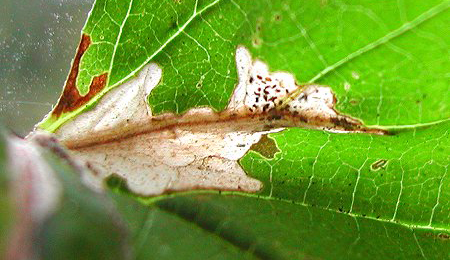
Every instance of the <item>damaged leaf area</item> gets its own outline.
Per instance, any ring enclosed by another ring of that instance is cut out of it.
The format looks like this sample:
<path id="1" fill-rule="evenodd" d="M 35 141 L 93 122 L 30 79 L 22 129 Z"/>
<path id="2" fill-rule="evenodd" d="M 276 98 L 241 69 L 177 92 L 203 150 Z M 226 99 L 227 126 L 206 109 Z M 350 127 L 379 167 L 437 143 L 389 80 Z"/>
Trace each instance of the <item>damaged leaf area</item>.
<path id="1" fill-rule="evenodd" d="M 91 43 L 80 60 L 75 88 L 81 97 L 92 93 L 87 102 L 75 109 L 67 106 L 60 116 L 59 111 L 47 116 L 37 127 L 53 132 L 66 122 L 93 107 L 104 94 L 136 76 L 141 69 L 151 61 L 164 66 L 165 78 L 149 97 L 151 107 L 154 114 L 169 112 L 180 114 L 198 106 L 209 106 L 215 111 L 223 111 L 228 104 L 237 76 L 234 66 L 233 54 L 237 45 L 253 46 L 255 37 L 259 40 L 257 46 L 252 48 L 260 58 L 271 65 L 273 70 L 294 72 L 298 81 L 311 83 L 318 82 L 332 87 L 340 101 L 337 105 L 341 112 L 363 120 L 367 125 L 407 125 L 416 123 L 418 117 L 421 124 L 448 118 L 446 102 L 433 102 L 429 97 L 435 94 L 444 96 L 447 92 L 446 82 L 431 75 L 445 75 L 445 64 L 436 64 L 424 59 L 421 66 L 411 67 L 410 63 L 418 64 L 413 57 L 421 56 L 424 46 L 437 43 L 419 36 L 401 43 L 398 50 L 387 43 L 408 33 L 428 21 L 439 22 L 448 7 L 446 2 L 425 4 L 422 15 L 411 15 L 411 20 L 405 24 L 395 18 L 388 28 L 362 17 L 357 8 L 336 1 L 325 5 L 318 3 L 289 2 L 285 5 L 277 1 L 271 2 L 271 9 L 253 5 L 245 1 L 223 2 L 216 0 L 204 0 L 168 1 L 164 6 L 151 0 L 134 3 L 130 0 L 120 1 L 97 0 L 82 31 L 82 41 L 89 36 Z M 333 25 L 353 22 L 346 20 L 356 13 L 363 23 L 372 24 L 372 30 L 358 32 L 356 40 L 349 27 L 341 32 Z M 320 30 L 313 30 L 317 10 L 321 10 L 328 16 Z M 374 73 L 356 58 L 362 55 L 372 61 L 373 66 L 382 69 Z M 101 92 L 91 91 L 91 84 L 98 85 L 93 79 L 101 76 L 106 82 Z M 224 13 L 234 15 L 229 28 L 222 26 Z M 367 7 L 377 13 L 382 12 L 383 6 L 376 4 Z M 420 76 L 414 81 L 408 81 L 410 69 L 414 70 L 412 74 Z M 422 45 L 411 47 L 405 42 L 428 42 Z M 406 90 L 403 85 L 422 90 L 417 92 Z M 349 14 L 343 22 L 339 10 Z M 389 17 L 399 16 L 394 9 L 390 11 Z M 438 52 L 444 47 L 441 43 L 432 53 Z M 400 49 L 408 49 L 412 55 L 405 55 Z M 424 88 L 429 82 L 433 82 L 431 88 Z M 300 11 L 310 15 L 297 15 Z M 389 80 L 396 77 L 401 80 Z"/>
<path id="2" fill-rule="evenodd" d="M 248 177 L 237 162 L 252 147 L 264 146 L 260 141 L 262 135 L 279 131 L 286 127 L 302 127 L 327 130 L 333 132 L 368 132 L 384 134 L 382 130 L 364 128 L 359 121 L 337 113 L 334 109 L 335 99 L 329 87 L 314 85 L 301 86 L 295 83 L 293 76 L 287 73 L 270 73 L 266 64 L 257 60 L 253 61 L 247 49 L 241 46 L 236 49 L 236 64 L 239 76 L 239 81 L 227 109 L 218 113 L 209 108 L 195 108 L 182 115 L 166 114 L 153 116 L 145 101 L 147 96 L 160 82 L 163 70 L 156 64 L 152 63 L 145 67 L 136 78 L 107 94 L 93 110 L 85 113 L 56 131 L 62 142 L 81 158 L 85 159 L 97 172 L 97 176 L 92 176 L 92 182 L 101 187 L 102 180 L 111 174 L 118 175 L 126 180 L 130 190 L 141 195 L 158 195 L 174 191 L 183 191 L 195 189 L 209 189 L 254 192 L 261 190 L 262 182 Z M 302 94 L 291 100 L 285 107 L 280 107 L 282 101 L 298 88 L 304 88 Z"/>
<path id="3" fill-rule="evenodd" d="M 80 94 L 80 92 L 76 86 L 76 83 L 79 72 L 79 68 L 81 59 L 84 54 L 91 44 L 91 40 L 89 36 L 84 34 L 82 38 L 78 48 L 77 53 L 73 61 L 72 66 L 61 97 L 56 106 L 52 111 L 51 116 L 60 117 L 64 113 L 70 112 L 84 105 L 89 101 L 97 94 L 106 86 L 107 77 L 107 73 L 97 76 L 93 78 L 89 88 L 89 92 L 83 95 Z"/>
<path id="4" fill-rule="evenodd" d="M 377 1 L 312 1 L 304 0 L 268 1 L 261 4 L 246 0 L 120 1 L 97 0 L 83 31 L 90 39 L 89 47 L 81 54 L 75 86 L 79 94 L 67 99 L 60 117 L 49 117 L 39 126 L 55 135 L 89 171 L 82 175 L 84 183 L 103 191 L 105 178 L 115 193 L 115 201 L 129 225 L 136 254 L 149 259 L 197 258 L 202 259 L 227 254 L 228 258 L 295 259 L 366 259 L 368 254 L 375 259 L 443 259 L 449 256 L 448 242 L 450 211 L 449 145 L 448 58 L 449 35 L 443 29 L 447 25 L 450 2 L 439 0 L 421 1 L 405 0 L 389 3 Z M 98 93 L 88 99 L 94 78 L 105 74 L 106 84 Z M 76 109 L 70 112 L 70 100 L 85 100 Z M 137 195 L 140 204 L 130 202 L 122 193 Z"/>
<path id="5" fill-rule="evenodd" d="M 92 78 L 87 93 L 82 93 L 77 86 L 79 74 L 80 74 L 80 64 L 82 59 L 88 48 L 92 45 L 92 41 L 90 35 L 83 34 L 80 42 L 67 79 L 62 93 L 56 105 L 53 109 L 40 124 L 39 127 L 46 128 L 50 131 L 54 131 L 51 125 L 53 124 L 55 120 L 62 119 L 72 112 L 81 109 L 86 106 L 87 103 L 91 102 L 94 98 L 96 96 L 104 90 L 108 81 L 108 73 L 103 73 Z"/>
<path id="6" fill-rule="evenodd" d="M 107 92 L 122 84 L 134 76 L 151 60 L 161 53 L 164 47 L 169 44 L 182 33 L 184 29 L 203 13 L 217 4 L 219 0 L 200 1 L 196 0 L 180 1 L 169 1 L 164 5 L 151 1 L 144 1 L 134 4 L 132 0 L 121 1 L 97 0 L 83 29 L 81 40 L 62 94 L 57 104 L 51 112 L 38 124 L 38 128 L 51 132 L 56 131 L 61 125 L 93 107 Z M 137 33 L 135 31 L 135 24 L 145 24 L 144 28 Z"/>

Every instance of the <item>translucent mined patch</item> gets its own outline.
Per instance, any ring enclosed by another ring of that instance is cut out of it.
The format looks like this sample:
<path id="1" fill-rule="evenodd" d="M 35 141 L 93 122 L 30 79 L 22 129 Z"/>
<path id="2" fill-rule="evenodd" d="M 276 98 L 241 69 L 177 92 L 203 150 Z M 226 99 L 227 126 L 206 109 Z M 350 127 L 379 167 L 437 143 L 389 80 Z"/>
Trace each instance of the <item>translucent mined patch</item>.
<path id="1" fill-rule="evenodd" d="M 151 92 L 153 88 L 157 86 L 162 76 L 162 71 L 157 64 L 151 63 L 143 68 L 137 76 L 121 86 L 110 91 L 100 100 L 99 104 L 92 109 L 82 114 L 59 129 L 56 133 L 62 136 L 64 140 L 77 139 L 85 137 L 90 138 L 93 134 L 106 133 L 119 133 L 126 130 L 128 126 L 144 121 L 151 116 L 151 112 L 147 104 L 146 96 Z"/>
<path id="2" fill-rule="evenodd" d="M 261 135 L 260 133 L 254 134 L 247 132 L 243 129 L 239 131 L 225 122 L 206 125 L 201 124 L 182 126 L 131 136 L 125 139 L 81 148 L 74 150 L 77 155 L 91 162 L 104 177 L 114 173 L 126 179 L 129 187 L 133 192 L 145 195 L 156 195 L 171 191 L 198 189 L 238 190 L 252 192 L 258 191 L 262 186 L 260 182 L 247 176 L 237 162 L 247 151 L 252 144 L 258 141 Z"/>
<path id="3" fill-rule="evenodd" d="M 262 135 L 271 132 L 279 131 L 286 127 L 301 127 L 338 132 L 368 132 L 373 130 L 364 128 L 359 121 L 339 114 L 334 108 L 336 101 L 331 89 L 327 86 L 313 85 L 298 85 L 293 75 L 285 72 L 270 72 L 267 65 L 258 60 L 252 60 L 249 51 L 240 45 L 236 51 L 236 62 L 239 80 L 226 110 L 218 113 L 207 107 L 194 108 L 182 115 L 178 115 L 170 113 L 154 116 L 146 102 L 148 95 L 159 82 L 162 76 L 162 70 L 157 64 L 149 64 L 133 79 L 106 94 L 95 108 L 60 128 L 57 133 L 63 142 L 79 157 L 90 163 L 96 174 L 92 175 L 91 182 L 100 187 L 104 178 L 112 174 L 119 175 L 127 181 L 128 188 L 135 193 L 154 196 L 173 191 L 200 189 L 233 190 L 249 192 L 256 192 L 262 188 L 262 183 L 246 175 L 238 163 L 239 159 L 243 157 L 254 144 L 258 143 Z"/>
<path id="4" fill-rule="evenodd" d="M 245 107 L 249 111 L 252 113 L 257 113 L 266 112 L 274 108 L 281 103 L 282 99 L 294 91 L 298 89 L 298 87 L 292 74 L 282 72 L 270 73 L 266 64 L 258 60 L 253 62 L 249 52 L 245 47 L 239 46 L 236 52 L 236 60 L 239 78 L 239 82 L 236 88 L 228 106 L 229 109 L 237 109 Z"/>
<path id="5" fill-rule="evenodd" d="M 262 186 L 261 182 L 247 176 L 237 162 L 264 133 L 254 133 L 254 124 L 244 120 L 239 120 L 233 123 L 228 122 L 229 116 L 220 115 L 207 108 L 199 108 L 193 109 L 182 116 L 167 114 L 153 117 L 146 100 L 147 95 L 158 83 L 162 75 L 161 70 L 157 64 L 151 64 L 146 67 L 132 80 L 106 94 L 95 108 L 60 128 L 57 133 L 74 154 L 88 162 L 98 175 L 89 177 L 91 184 L 101 187 L 103 178 L 115 173 L 127 180 L 128 186 L 133 192 L 145 195 L 158 195 L 169 191 L 199 189 L 235 190 L 253 192 L 260 190 Z"/>

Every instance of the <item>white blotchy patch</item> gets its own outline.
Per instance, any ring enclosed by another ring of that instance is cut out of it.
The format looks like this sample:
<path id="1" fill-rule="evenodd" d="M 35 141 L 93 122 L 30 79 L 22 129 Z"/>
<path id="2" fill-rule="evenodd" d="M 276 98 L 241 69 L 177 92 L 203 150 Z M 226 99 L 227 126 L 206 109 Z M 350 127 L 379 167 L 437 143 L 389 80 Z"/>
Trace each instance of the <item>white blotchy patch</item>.
<path id="1" fill-rule="evenodd" d="M 281 119 L 277 124 L 284 126 L 298 126 L 307 128 L 320 129 L 335 132 L 358 132 L 360 122 L 348 117 L 340 115 L 334 110 L 335 100 L 334 94 L 328 86 L 324 86 L 311 84 L 301 85 L 297 84 L 293 75 L 289 73 L 281 72 L 270 72 L 266 64 L 258 60 L 253 61 L 249 52 L 244 46 L 238 46 L 236 53 L 236 60 L 239 78 L 239 82 L 236 88 L 228 106 L 228 110 L 258 115 L 266 113 L 274 115 Z"/>
<path id="2" fill-rule="evenodd" d="M 236 190 L 251 192 L 259 191 L 262 186 L 261 182 L 247 176 L 237 162 L 265 132 L 255 132 L 253 123 L 243 120 L 235 123 L 223 122 L 220 116 L 209 108 L 194 108 L 181 117 L 170 114 L 153 117 L 146 100 L 149 93 L 159 82 L 162 75 L 159 65 L 149 64 L 134 79 L 107 93 L 93 110 L 87 112 L 60 128 L 57 132 L 61 141 L 69 147 L 80 158 L 90 163 L 99 175 L 86 178 L 90 185 L 101 187 L 104 178 L 112 174 L 118 175 L 127 180 L 128 187 L 134 192 L 144 195 L 158 195 L 168 191 L 198 189 Z"/>
<path id="3" fill-rule="evenodd" d="M 351 73 L 353 78 L 357 80 L 361 77 L 360 76 L 357 72 L 354 71 Z"/>
<path id="4" fill-rule="evenodd" d="M 253 62 L 249 52 L 245 47 L 239 46 L 236 52 L 236 61 L 238 72 L 239 82 L 236 88 L 228 106 L 229 109 L 237 110 L 245 107 L 250 113 L 257 113 L 266 112 L 280 104 L 281 100 L 289 94 L 299 88 L 296 86 L 294 77 L 290 74 L 283 72 L 270 73 L 266 64 L 258 60 Z"/>
<path id="5" fill-rule="evenodd" d="M 108 133 L 112 134 L 116 132 L 119 134 L 124 131 L 130 126 L 134 126 L 135 124 L 146 120 L 152 115 L 147 102 L 146 98 L 151 91 L 158 85 L 162 75 L 162 70 L 157 64 L 151 63 L 143 68 L 135 78 L 112 90 L 105 95 L 101 100 L 99 104 L 89 111 L 85 112 L 59 129 L 56 133 L 61 136 L 64 140 L 79 139 L 92 134 Z"/>
<path id="6" fill-rule="evenodd" d="M 263 133 L 256 133 L 240 132 L 226 123 L 209 124 L 210 129 L 201 125 L 185 127 L 181 127 L 130 137 L 123 141 L 98 145 L 92 147 L 77 149 L 75 153 L 91 162 L 96 161 L 95 165 L 105 177 L 112 172 L 126 179 L 129 187 L 133 192 L 145 195 L 158 195 L 168 191 L 199 189 L 239 190 L 253 192 L 257 191 L 263 186 L 260 182 L 247 176 L 237 162 L 248 150 L 251 145 L 259 140 Z"/>
<path id="7" fill-rule="evenodd" d="M 338 132 L 356 132 L 360 123 L 352 119 L 338 114 L 334 109 L 335 100 L 330 88 L 318 85 L 298 86 L 292 74 L 281 72 L 271 73 L 266 64 L 258 60 L 253 61 L 248 50 L 241 46 L 236 49 L 236 62 L 239 80 L 226 110 L 220 113 L 213 112 L 211 108 L 194 108 L 183 115 L 165 114 L 153 117 L 146 100 L 148 95 L 161 79 L 162 71 L 158 65 L 150 64 L 143 68 L 136 78 L 107 93 L 95 108 L 65 125 L 56 132 L 60 138 L 76 155 L 89 162 L 98 170 L 98 175 L 88 179 L 95 185 L 101 186 L 103 179 L 111 174 L 116 174 L 127 180 L 128 187 L 134 192 L 145 195 L 158 195 L 166 192 L 196 189 L 237 190 L 249 192 L 256 192 L 262 188 L 262 183 L 246 175 L 238 163 L 239 159 L 245 155 L 252 145 L 258 142 L 267 129 L 273 132 L 282 130 L 286 126 L 298 126 Z M 283 108 L 282 103 L 292 98 Z"/>
<path id="8" fill-rule="evenodd" d="M 334 96 L 329 87 L 313 85 L 305 88 L 299 96 L 291 101 L 287 107 L 288 110 L 292 113 L 298 113 L 307 114 L 311 117 L 328 115 L 329 116 L 336 116 L 337 114 L 333 107 L 334 107 Z"/>

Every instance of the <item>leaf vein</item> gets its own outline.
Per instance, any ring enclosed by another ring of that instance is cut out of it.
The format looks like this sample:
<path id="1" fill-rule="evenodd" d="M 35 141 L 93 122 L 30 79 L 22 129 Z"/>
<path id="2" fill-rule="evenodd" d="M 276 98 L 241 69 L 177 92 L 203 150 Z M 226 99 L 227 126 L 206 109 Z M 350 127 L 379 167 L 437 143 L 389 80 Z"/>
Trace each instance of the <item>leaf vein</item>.
<path id="1" fill-rule="evenodd" d="M 325 75 L 341 66 L 351 60 L 361 55 L 382 45 L 397 37 L 414 28 L 433 17 L 441 13 L 450 7 L 450 1 L 445 1 L 440 4 L 428 10 L 417 17 L 413 20 L 404 24 L 400 27 L 394 30 L 373 42 L 368 44 L 345 57 L 332 65 L 327 67 L 321 71 L 315 76 L 311 79 L 310 79 L 308 83 L 312 83 L 317 81 Z"/>

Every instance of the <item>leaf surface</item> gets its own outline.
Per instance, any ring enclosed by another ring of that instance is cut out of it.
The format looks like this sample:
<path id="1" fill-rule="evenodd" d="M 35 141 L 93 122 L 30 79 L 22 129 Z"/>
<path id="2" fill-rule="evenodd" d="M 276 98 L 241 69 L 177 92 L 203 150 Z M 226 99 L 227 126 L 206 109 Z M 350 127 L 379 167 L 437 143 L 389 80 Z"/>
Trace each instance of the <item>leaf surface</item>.
<path id="1" fill-rule="evenodd" d="M 256 195 L 241 193 L 162 198 L 151 211 L 157 221 L 180 226 L 174 233 L 201 228 L 214 231 L 226 222 L 234 234 L 207 239 L 211 234 L 196 230 L 193 234 L 203 240 L 214 241 L 214 248 L 233 253 L 244 251 L 251 257 L 262 258 L 331 258 L 338 250 L 340 258 L 361 258 L 380 252 L 379 259 L 393 258 L 399 250 L 403 259 L 415 256 L 432 259 L 449 257 L 447 236 L 450 231 L 449 122 L 449 35 L 442 29 L 448 24 L 450 1 L 398 1 L 394 3 L 367 1 L 268 1 L 263 4 L 250 1 L 217 1 L 97 1 L 82 33 L 90 37 L 91 43 L 80 59 L 75 89 L 77 103 L 59 103 L 70 108 L 61 114 L 50 114 L 40 127 L 62 135 L 72 128 L 71 136 L 65 140 L 69 147 L 88 159 L 104 155 L 110 158 L 111 144 L 122 144 L 133 140 L 149 129 L 171 126 L 167 132 L 192 131 L 181 126 L 185 117 L 207 107 L 209 115 L 228 111 L 243 79 L 236 53 L 239 46 L 247 47 L 252 58 L 266 64 L 271 72 L 284 71 L 294 78 L 296 87 L 311 83 L 329 86 L 336 98 L 336 108 L 348 122 L 335 121 L 328 131 L 355 121 L 350 130 L 355 130 L 360 121 L 366 125 L 388 131 L 391 135 L 343 134 L 299 128 L 298 126 L 314 128 L 310 120 L 304 124 L 270 125 L 270 130 L 288 126 L 286 130 L 274 133 L 264 133 L 263 137 L 246 145 L 250 151 L 238 161 L 245 173 L 263 183 L 263 189 Z M 162 75 L 150 89 L 143 74 L 149 61 L 160 69 Z M 135 166 L 136 151 L 117 146 L 120 153 L 115 161 L 124 160 Z M 88 139 L 105 141 L 94 157 L 88 144 L 83 152 L 80 143 Z M 160 138 L 142 139 L 140 145 L 157 147 L 157 140 L 169 140 L 167 136 Z M 229 222 L 221 217 L 224 211 L 214 208 L 211 203 L 234 213 Z M 107 74 L 104 86 L 95 91 L 95 78 Z M 201 221 L 203 208 L 213 209 L 206 225 Z M 143 156 L 153 162 L 159 151 L 149 150 Z M 239 218 L 249 222 L 251 232 L 245 232 L 247 226 L 238 224 Z M 268 130 L 255 123 L 250 132 Z M 202 129 L 207 132 L 224 126 L 209 125 Z M 300 87 L 293 92 L 302 96 L 304 89 Z M 178 176 L 193 169 L 178 169 Z M 140 92 L 131 97 L 125 89 Z M 227 127 L 232 128 L 239 124 L 232 120 Z M 267 235 L 270 226 L 277 236 Z M 230 132 L 240 132 L 242 128 L 226 129 Z M 201 114 L 196 121 L 205 121 L 205 114 Z M 295 244 L 291 237 L 304 237 Z M 216 136 L 207 141 L 214 142 L 220 139 Z M 176 135 L 175 141 L 185 140 Z M 335 247 L 323 248 L 326 243 Z M 304 221 L 290 223 L 297 218 Z M 147 243 L 161 245 L 154 240 Z M 101 121 L 109 116 L 112 121 Z M 142 95 L 149 97 L 143 103 Z M 310 223 L 310 229 L 303 223 Z"/>
<path id="2" fill-rule="evenodd" d="M 131 226 L 132 238 L 138 259 L 156 258 L 161 259 L 187 258 L 192 259 L 234 259 L 238 253 L 239 259 L 354 259 L 409 259 L 447 259 L 449 254 L 447 233 L 427 228 L 421 228 L 345 214 L 340 214 L 333 211 L 298 204 L 294 202 L 271 199 L 252 198 L 234 195 L 193 194 L 167 198 L 157 202 L 149 208 L 119 197 L 115 198 L 120 211 Z M 175 236 L 177 242 L 173 242 Z"/>

